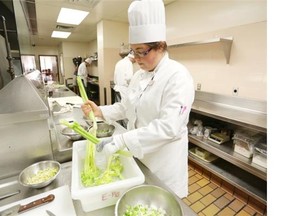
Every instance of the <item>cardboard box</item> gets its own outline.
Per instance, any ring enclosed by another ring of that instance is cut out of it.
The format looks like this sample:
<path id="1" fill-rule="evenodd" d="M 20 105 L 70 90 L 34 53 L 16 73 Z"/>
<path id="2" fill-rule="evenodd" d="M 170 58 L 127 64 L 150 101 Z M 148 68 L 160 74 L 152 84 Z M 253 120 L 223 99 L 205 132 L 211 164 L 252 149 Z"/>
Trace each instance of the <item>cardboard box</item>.
<path id="1" fill-rule="evenodd" d="M 138 166 L 133 157 L 129 157 L 119 156 L 124 168 L 122 175 L 125 179 L 114 182 L 108 184 L 90 187 L 84 187 L 81 182 L 81 173 L 83 169 L 84 165 L 84 161 L 86 150 L 86 146 L 87 140 L 82 141 L 78 141 L 73 143 L 72 165 L 72 172 L 71 193 L 72 199 L 79 200 L 81 203 L 82 207 L 85 212 L 88 212 L 116 204 L 117 200 L 121 197 L 122 194 L 132 187 L 144 183 L 145 179 L 144 175 Z"/>

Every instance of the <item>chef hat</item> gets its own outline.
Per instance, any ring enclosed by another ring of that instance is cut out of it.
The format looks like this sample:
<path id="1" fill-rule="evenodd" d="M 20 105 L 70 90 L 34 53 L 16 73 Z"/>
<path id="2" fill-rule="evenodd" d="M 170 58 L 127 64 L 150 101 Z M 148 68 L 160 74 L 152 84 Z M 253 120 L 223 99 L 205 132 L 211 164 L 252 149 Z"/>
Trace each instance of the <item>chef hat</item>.
<path id="1" fill-rule="evenodd" d="M 129 31 L 129 44 L 145 43 L 161 41 L 166 41 L 166 35 L 165 14 L 165 10 L 164 5 L 162 0 L 136 0 L 131 3 L 128 9 Z"/>
<path id="2" fill-rule="evenodd" d="M 86 58 L 85 61 L 86 63 L 91 64 L 92 63 L 92 59 L 90 58 Z"/>

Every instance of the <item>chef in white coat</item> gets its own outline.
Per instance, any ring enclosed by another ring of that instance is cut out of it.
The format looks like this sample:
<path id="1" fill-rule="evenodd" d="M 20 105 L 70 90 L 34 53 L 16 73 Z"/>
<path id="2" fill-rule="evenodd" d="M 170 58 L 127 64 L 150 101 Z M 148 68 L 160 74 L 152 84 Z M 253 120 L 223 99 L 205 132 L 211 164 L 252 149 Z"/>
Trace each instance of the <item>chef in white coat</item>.
<path id="1" fill-rule="evenodd" d="M 129 85 L 126 99 L 117 104 L 102 106 L 96 106 L 93 102 L 89 101 L 81 106 L 83 111 L 86 115 L 92 110 L 96 116 L 104 118 L 109 123 L 125 118 L 129 119 L 126 133 L 113 136 L 113 140 L 104 146 L 104 152 L 109 155 L 114 153 L 120 149 L 127 147 L 133 155 L 141 161 L 153 173 L 165 184 L 181 198 L 188 196 L 188 130 L 187 126 L 191 107 L 194 100 L 194 89 L 193 80 L 190 72 L 181 64 L 169 58 L 166 41 L 165 10 L 162 0 L 143 0 L 132 2 L 128 9 L 129 27 L 129 40 L 131 51 L 140 67 L 140 69 L 133 76 Z"/>
<path id="2" fill-rule="evenodd" d="M 134 56 L 130 53 L 122 59 L 117 62 L 115 66 L 114 73 L 114 84 L 115 84 L 114 88 L 116 96 L 115 97 L 115 102 L 117 102 L 121 101 L 121 98 L 123 98 L 127 95 L 127 91 L 129 84 L 134 72 L 133 69 L 133 65 L 135 62 Z"/>
<path id="3" fill-rule="evenodd" d="M 91 65 L 92 61 L 92 59 L 90 58 L 86 58 L 85 61 L 84 61 L 79 65 L 77 75 L 78 76 L 80 77 L 86 89 L 87 85 L 88 69 L 86 68 L 89 67 Z"/>

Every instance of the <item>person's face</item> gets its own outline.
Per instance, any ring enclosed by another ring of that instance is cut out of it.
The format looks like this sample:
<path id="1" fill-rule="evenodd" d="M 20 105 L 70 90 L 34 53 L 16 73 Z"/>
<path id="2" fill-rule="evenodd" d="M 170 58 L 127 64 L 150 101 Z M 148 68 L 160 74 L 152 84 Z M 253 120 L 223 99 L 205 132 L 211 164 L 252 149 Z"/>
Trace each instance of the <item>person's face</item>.
<path id="1" fill-rule="evenodd" d="M 152 71 L 157 65 L 160 59 L 161 55 L 160 56 L 160 51 L 158 50 L 151 49 L 150 47 L 145 44 L 131 44 L 130 46 L 132 53 L 133 51 L 135 61 L 137 62 L 141 69 L 148 71 Z"/>

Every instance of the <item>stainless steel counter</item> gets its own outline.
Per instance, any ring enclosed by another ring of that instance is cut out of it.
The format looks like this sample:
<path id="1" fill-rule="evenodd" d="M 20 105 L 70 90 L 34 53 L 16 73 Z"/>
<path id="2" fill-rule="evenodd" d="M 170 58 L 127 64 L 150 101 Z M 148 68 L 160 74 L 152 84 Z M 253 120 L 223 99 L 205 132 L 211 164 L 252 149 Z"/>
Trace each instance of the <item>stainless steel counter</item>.
<path id="1" fill-rule="evenodd" d="M 33 196 L 41 193 L 55 189 L 64 185 L 68 185 L 71 191 L 72 152 L 73 142 L 66 137 L 61 134 L 59 130 L 62 128 L 58 121 L 61 119 L 67 119 L 71 118 L 75 120 L 80 123 L 85 123 L 82 112 L 80 108 L 74 108 L 72 112 L 69 112 L 57 115 L 53 115 L 51 112 L 50 130 L 50 134 L 52 143 L 52 148 L 54 152 L 54 159 L 61 163 L 61 172 L 53 183 L 42 189 L 33 189 L 24 187 L 19 184 L 17 180 L 18 175 L 12 177 L 0 180 L 0 206 L 1 206 Z M 81 205 L 80 201 L 74 200 L 73 201 L 77 216 L 114 216 L 114 205 L 87 213 L 83 211 Z M 145 180 L 144 184 L 150 184 L 159 186 L 169 191 L 170 190 L 139 161 L 135 160 L 145 176 Z M 184 202 L 175 195 L 181 206 L 183 210 L 185 216 L 198 215 L 190 209 Z M 63 97 L 70 96 L 74 96 L 72 91 L 64 90 L 60 92 Z M 14 194 L 7 198 L 3 198 L 10 194 Z M 54 93 L 53 96 L 57 96 Z"/>
<path id="2" fill-rule="evenodd" d="M 1 197 L 5 189 L 7 192 L 16 192 L 17 194 L 8 198 L 0 200 L 0 207 L 5 205 L 19 200 L 52 190 L 56 188 L 60 187 L 64 185 L 68 185 L 71 191 L 71 175 L 72 161 L 61 164 L 61 172 L 53 183 L 42 189 L 32 189 L 24 187 L 19 184 L 17 180 L 17 176 L 7 179 L 0 181 L 0 187 Z M 83 212 L 81 204 L 79 200 L 73 200 L 73 202 L 77 216 L 114 216 L 114 211 L 115 205 L 89 212 Z M 137 159 L 136 161 L 145 176 L 145 184 L 156 185 L 169 190 L 165 185 L 163 185 L 161 181 L 156 177 L 140 162 Z M 179 202 L 182 208 L 183 212 L 185 216 L 189 216 L 198 215 L 190 209 L 182 200 L 175 196 Z"/>

